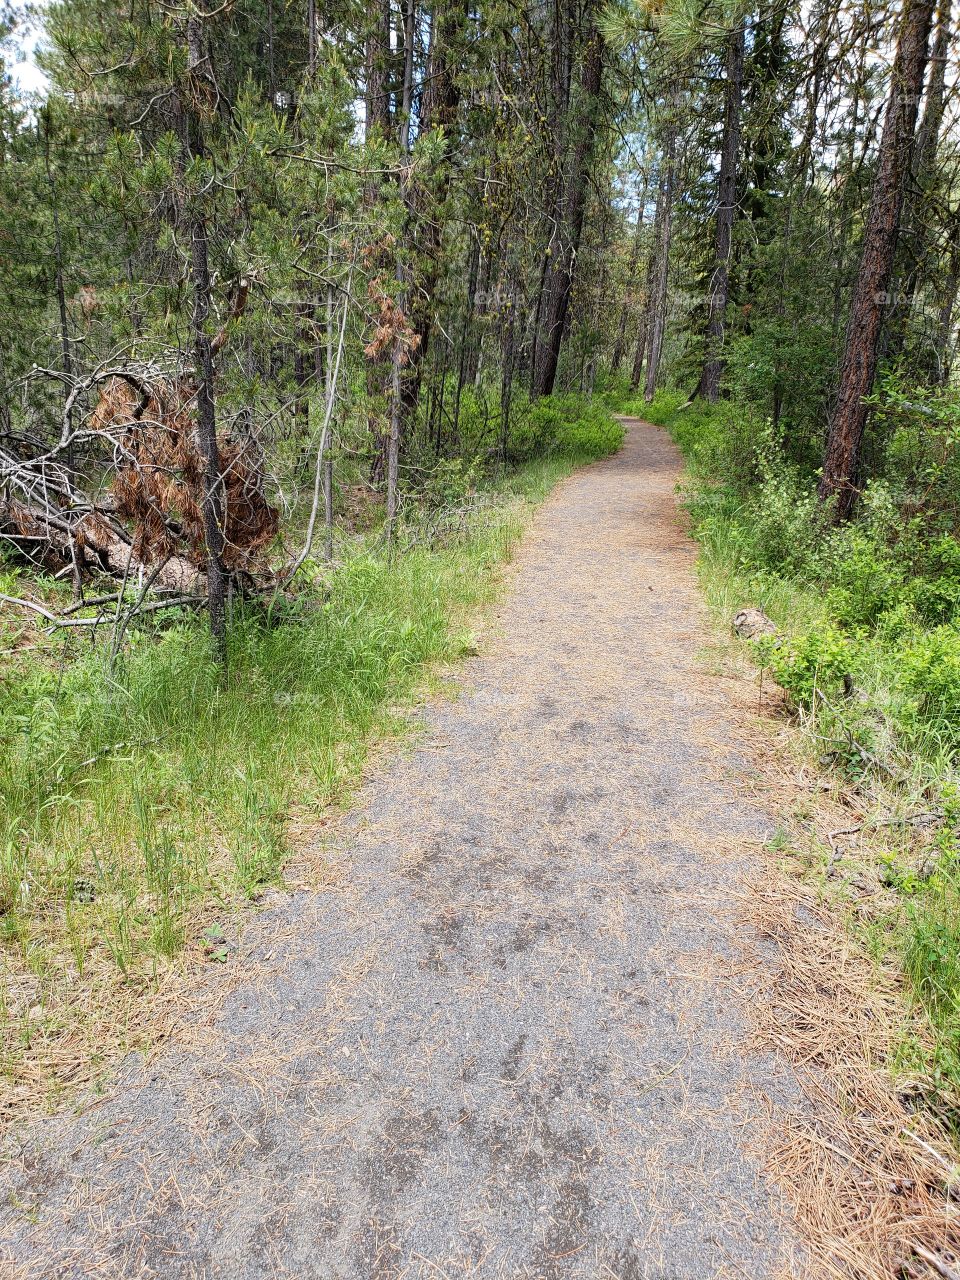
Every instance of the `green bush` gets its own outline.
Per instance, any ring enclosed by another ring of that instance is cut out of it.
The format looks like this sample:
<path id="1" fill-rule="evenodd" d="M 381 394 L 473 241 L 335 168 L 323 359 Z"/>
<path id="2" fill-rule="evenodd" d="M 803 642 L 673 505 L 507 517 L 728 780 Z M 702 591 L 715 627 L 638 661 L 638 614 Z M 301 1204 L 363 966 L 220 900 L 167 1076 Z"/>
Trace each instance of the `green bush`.
<path id="1" fill-rule="evenodd" d="M 954 746 L 960 746 L 960 629 L 954 626 L 943 626 L 919 635 L 913 643 L 900 650 L 899 668 L 904 687 L 915 696 L 919 717 L 928 722 Z"/>
<path id="2" fill-rule="evenodd" d="M 895 373 L 882 380 L 880 392 L 873 398 L 876 406 L 873 434 L 883 448 L 875 464 L 896 492 L 902 507 L 914 511 L 923 510 L 929 536 L 956 531 L 958 495 L 960 491 L 960 400 L 955 389 L 947 388 L 935 392 L 907 384 Z"/>
<path id="3" fill-rule="evenodd" d="M 622 443 L 623 429 L 612 417 L 601 400 L 591 400 L 579 395 L 568 394 L 546 397 L 533 402 L 515 397 L 507 446 L 508 461 L 516 465 L 536 456 L 558 456 L 576 462 L 602 457 L 616 451 Z"/>
<path id="4" fill-rule="evenodd" d="M 936 624 L 960 620 L 960 541 L 950 534 L 939 537 L 928 544 L 922 551 L 923 558 L 917 578 L 911 582 L 909 598 L 919 617 L 928 622 Z"/>
<path id="5" fill-rule="evenodd" d="M 828 625 L 804 635 L 787 637 L 763 636 L 753 643 L 759 666 L 770 671 L 776 681 L 790 696 L 796 706 L 811 707 L 817 691 L 832 695 L 850 673 L 853 660 L 853 649 L 847 637 L 834 627 Z"/>
<path id="6" fill-rule="evenodd" d="M 827 607 L 832 617 L 847 628 L 871 627 L 901 599 L 905 582 L 905 567 L 892 550 L 880 542 L 866 530 L 853 526 L 833 544 L 831 559 L 832 563 L 831 584 L 827 592 Z"/>

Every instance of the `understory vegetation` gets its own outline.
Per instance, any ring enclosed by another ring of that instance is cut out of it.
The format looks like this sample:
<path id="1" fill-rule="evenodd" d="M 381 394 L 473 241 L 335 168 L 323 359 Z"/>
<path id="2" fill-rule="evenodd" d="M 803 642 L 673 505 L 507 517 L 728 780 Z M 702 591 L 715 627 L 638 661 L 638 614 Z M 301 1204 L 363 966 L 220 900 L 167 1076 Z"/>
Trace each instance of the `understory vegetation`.
<path id="1" fill-rule="evenodd" d="M 836 527 L 814 497 L 815 469 L 744 395 L 712 405 L 666 390 L 642 410 L 645 417 L 667 427 L 683 451 L 689 474 L 684 498 L 701 551 L 702 578 L 713 603 L 727 626 L 740 607 L 759 607 L 775 622 L 779 633 L 750 640 L 754 662 L 784 690 L 819 764 L 839 771 L 852 815 L 823 854 L 827 870 L 844 875 L 868 901 L 859 923 L 874 946 L 896 949 L 932 1033 L 902 1046 L 898 1071 L 930 1070 L 939 1109 L 960 1120 L 960 578 L 957 497 L 960 492 L 960 406 L 953 391 L 930 393 L 890 377 L 876 396 L 876 461 L 854 520 Z M 876 894 L 879 912 L 868 908 Z"/>

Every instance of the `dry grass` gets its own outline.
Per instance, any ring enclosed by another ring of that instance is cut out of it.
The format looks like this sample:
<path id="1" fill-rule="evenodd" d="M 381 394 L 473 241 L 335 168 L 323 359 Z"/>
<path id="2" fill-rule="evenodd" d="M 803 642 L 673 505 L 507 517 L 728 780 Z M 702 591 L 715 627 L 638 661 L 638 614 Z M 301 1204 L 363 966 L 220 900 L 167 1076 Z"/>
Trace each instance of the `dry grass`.
<path id="1" fill-rule="evenodd" d="M 744 915 L 754 932 L 776 944 L 776 958 L 754 1003 L 757 1043 L 786 1056 L 798 1078 L 810 1107 L 775 1120 L 778 1133 L 769 1135 L 768 1167 L 791 1199 L 800 1224 L 825 1275 L 835 1277 L 925 1276 L 931 1273 L 916 1251 L 918 1245 L 951 1267 L 960 1248 L 960 1210 L 952 1198 L 960 1174 L 947 1141 L 928 1117 L 911 1111 L 891 1079 L 886 1060 L 906 1016 L 897 973 L 877 970 L 854 942 L 836 907 L 797 879 L 769 868 L 753 889 Z"/>

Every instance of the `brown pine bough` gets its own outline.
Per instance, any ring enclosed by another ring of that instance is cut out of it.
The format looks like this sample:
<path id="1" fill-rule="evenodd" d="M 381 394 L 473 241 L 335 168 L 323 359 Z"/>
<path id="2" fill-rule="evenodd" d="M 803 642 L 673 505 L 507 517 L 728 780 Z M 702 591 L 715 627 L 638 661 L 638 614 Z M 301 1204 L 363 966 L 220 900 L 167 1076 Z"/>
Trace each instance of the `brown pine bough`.
<path id="1" fill-rule="evenodd" d="M 149 365 L 135 368 L 108 368 L 76 381 L 67 398 L 64 432 L 57 444 L 45 449 L 24 440 L 0 445 L 0 537 L 56 577 L 72 576 L 80 604 L 85 580 L 106 575 L 120 581 L 116 593 L 99 601 L 122 604 L 132 592 L 131 609 L 155 608 L 166 604 L 202 604 L 207 592 L 208 553 L 205 508 L 208 469 L 197 426 L 197 384 L 191 373 L 171 375 Z M 263 458 L 255 439 L 220 433 L 216 439 L 220 465 L 218 526 L 222 539 L 220 559 L 230 589 L 247 591 L 273 583 L 266 555 L 278 532 L 278 511 L 267 498 Z M 78 473 L 63 460 L 81 447 L 97 482 L 95 493 L 87 492 Z M 56 625 L 95 625 L 115 618 L 118 610 L 79 620 L 75 606 Z M 83 394 L 96 393 L 96 401 L 83 424 L 68 430 Z M 214 355 L 225 339 L 224 329 L 211 342 Z"/>

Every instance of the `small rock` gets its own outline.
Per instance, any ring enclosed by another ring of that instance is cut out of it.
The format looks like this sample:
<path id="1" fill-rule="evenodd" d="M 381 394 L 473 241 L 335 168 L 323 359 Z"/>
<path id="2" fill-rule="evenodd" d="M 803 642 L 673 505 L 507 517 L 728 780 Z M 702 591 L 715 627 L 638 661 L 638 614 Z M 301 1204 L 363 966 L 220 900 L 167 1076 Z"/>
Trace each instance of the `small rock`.
<path id="1" fill-rule="evenodd" d="M 733 619 L 733 628 L 738 636 L 744 639 L 753 639 L 761 635 L 775 635 L 779 633 L 777 628 L 770 618 L 758 609 L 751 608 L 739 611 Z"/>

